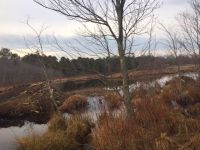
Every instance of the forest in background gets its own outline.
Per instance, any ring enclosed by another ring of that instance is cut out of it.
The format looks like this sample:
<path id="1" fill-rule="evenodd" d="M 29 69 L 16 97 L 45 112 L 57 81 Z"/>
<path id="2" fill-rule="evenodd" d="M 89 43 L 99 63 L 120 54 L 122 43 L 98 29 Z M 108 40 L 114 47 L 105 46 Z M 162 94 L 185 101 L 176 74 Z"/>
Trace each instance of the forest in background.
<path id="1" fill-rule="evenodd" d="M 110 58 L 97 58 L 99 59 L 79 57 L 76 59 L 70 59 L 63 57 L 59 59 L 54 56 L 50 56 L 35 54 L 28 54 L 22 57 L 18 55 L 11 52 L 10 49 L 2 48 L 0 51 L 0 66 L 1 70 L 0 79 L 0 85 L 15 85 L 15 84 L 39 81 L 45 80 L 45 77 L 43 71 L 46 71 L 50 79 L 56 78 L 76 76 L 92 74 L 98 74 L 107 75 L 111 73 L 116 73 L 120 72 L 120 62 L 119 57 L 115 56 Z M 185 55 L 181 55 L 176 58 L 173 56 L 167 55 L 169 56 L 153 56 L 146 55 L 137 57 L 133 56 L 127 57 L 128 65 L 128 70 L 135 69 L 159 69 L 165 67 L 176 65 L 178 60 L 179 65 L 194 64 L 194 58 Z M 108 69 L 110 64 L 110 70 Z"/>

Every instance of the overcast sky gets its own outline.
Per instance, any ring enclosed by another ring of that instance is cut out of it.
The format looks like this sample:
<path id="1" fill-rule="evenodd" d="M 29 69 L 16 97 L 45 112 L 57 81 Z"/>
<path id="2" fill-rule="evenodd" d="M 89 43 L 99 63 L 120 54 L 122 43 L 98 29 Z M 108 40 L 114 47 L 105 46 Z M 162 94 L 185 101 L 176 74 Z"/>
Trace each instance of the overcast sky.
<path id="1" fill-rule="evenodd" d="M 28 17 L 35 25 L 39 25 L 44 24 L 49 27 L 46 33 L 50 35 L 55 34 L 67 38 L 74 36 L 79 26 L 79 24 L 75 22 L 69 21 L 63 16 L 51 11 L 45 9 L 39 6 L 31 0 L 0 0 L 0 47 L 7 47 L 13 49 L 21 49 L 25 48 L 23 37 L 29 36 L 30 31 L 25 24 Z M 157 10 L 157 14 L 160 20 L 166 24 L 173 24 L 174 18 L 179 12 L 185 10 L 188 6 L 188 0 L 163 0 L 162 7 Z"/>

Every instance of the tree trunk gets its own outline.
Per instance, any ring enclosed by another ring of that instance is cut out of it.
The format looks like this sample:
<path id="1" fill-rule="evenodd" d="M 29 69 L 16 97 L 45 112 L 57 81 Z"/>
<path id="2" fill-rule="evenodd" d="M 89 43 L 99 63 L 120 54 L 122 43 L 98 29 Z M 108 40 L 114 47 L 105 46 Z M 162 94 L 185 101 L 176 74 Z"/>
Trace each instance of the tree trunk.
<path id="1" fill-rule="evenodd" d="M 121 57 L 120 58 L 121 70 L 123 83 L 122 87 L 123 93 L 123 97 L 124 103 L 126 107 L 128 115 L 130 115 L 131 116 L 133 112 L 133 108 L 132 104 L 131 99 L 129 88 L 129 83 L 127 64 L 126 58 L 127 57 L 123 56 Z"/>
<path id="2" fill-rule="evenodd" d="M 197 70 L 198 68 L 198 82 L 200 86 L 200 48 L 199 50 L 198 59 L 197 57 L 198 61 L 197 59 L 198 63 L 197 61 L 198 65 L 196 66 L 198 66 Z"/>
<path id="3" fill-rule="evenodd" d="M 125 106 L 127 110 L 127 115 L 130 116 L 132 115 L 133 106 L 132 106 L 130 93 L 129 91 L 128 74 L 127 63 L 125 53 L 126 50 L 124 48 L 124 42 L 123 25 L 123 15 L 124 9 L 123 11 L 125 1 L 117 1 L 116 8 L 118 20 L 118 26 L 119 36 L 117 40 L 118 50 L 119 55 L 120 59 L 121 70 L 123 83 L 122 87 L 123 91 L 123 99 Z"/>
<path id="4" fill-rule="evenodd" d="M 123 99 L 125 106 L 126 107 L 128 116 L 132 116 L 133 111 L 133 107 L 132 105 L 130 93 L 129 88 L 129 79 L 128 75 L 127 60 L 123 50 L 123 42 L 121 41 L 122 42 L 118 42 L 118 49 L 120 57 L 120 64 L 121 68 L 122 80 L 123 81 L 122 85 L 123 95 Z"/>

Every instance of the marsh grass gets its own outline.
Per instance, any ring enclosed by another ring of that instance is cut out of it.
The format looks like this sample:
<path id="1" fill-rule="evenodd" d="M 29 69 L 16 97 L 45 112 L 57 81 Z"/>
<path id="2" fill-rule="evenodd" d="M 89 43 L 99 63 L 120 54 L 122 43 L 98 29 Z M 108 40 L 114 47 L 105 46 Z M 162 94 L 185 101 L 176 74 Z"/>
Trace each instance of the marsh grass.
<path id="1" fill-rule="evenodd" d="M 105 98 L 107 105 L 110 110 L 117 109 L 119 109 L 122 103 L 122 97 L 116 92 L 108 92 L 107 94 L 106 92 Z"/>
<path id="2" fill-rule="evenodd" d="M 62 105 L 63 106 L 60 106 L 59 110 L 62 112 L 74 113 L 83 109 L 87 107 L 88 104 L 87 97 L 80 95 L 76 94 L 78 95 L 73 95 L 66 99 Z"/>
<path id="3" fill-rule="evenodd" d="M 32 134 L 27 137 L 20 139 L 18 139 L 19 150 L 71 150 L 84 149 L 84 148 L 86 144 L 87 146 L 91 139 L 91 130 L 94 126 L 94 124 L 89 119 L 85 117 L 75 116 L 67 120 L 66 120 L 62 117 L 57 114 L 53 116 L 48 125 L 48 130 L 42 135 L 36 135 Z"/>
<path id="4" fill-rule="evenodd" d="M 135 112 L 132 116 L 127 117 L 126 113 L 115 115 L 112 110 L 102 112 L 98 117 L 95 128 L 90 119 L 77 116 L 72 117 L 67 121 L 59 115 L 55 115 L 50 122 L 48 131 L 44 134 L 40 136 L 30 136 L 19 140 L 20 150 L 31 150 L 35 149 L 42 150 L 58 150 L 56 149 L 65 150 L 73 150 L 84 149 L 84 145 L 90 145 L 90 149 L 95 150 L 189 150 L 200 149 L 200 121 L 197 116 L 200 114 L 199 103 L 199 86 L 192 79 L 186 78 L 174 78 L 161 89 L 160 87 L 151 87 L 151 91 L 146 90 L 142 87 L 133 94 L 133 101 L 136 97 L 141 100 L 134 104 Z M 119 98 L 114 94 L 108 96 L 112 103 L 111 108 L 116 108 L 115 102 L 119 102 Z M 178 107 L 176 108 L 171 105 L 172 100 L 177 102 Z"/>

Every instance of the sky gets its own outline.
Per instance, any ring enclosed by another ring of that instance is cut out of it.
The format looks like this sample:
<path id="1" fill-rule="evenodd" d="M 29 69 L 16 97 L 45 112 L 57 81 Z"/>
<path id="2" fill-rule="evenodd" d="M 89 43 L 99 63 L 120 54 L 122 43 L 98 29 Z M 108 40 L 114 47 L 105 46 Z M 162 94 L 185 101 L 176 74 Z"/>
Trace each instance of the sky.
<path id="1" fill-rule="evenodd" d="M 61 39 L 69 40 L 73 37 L 76 36 L 76 32 L 80 26 L 80 24 L 74 21 L 69 21 L 66 17 L 46 9 L 38 5 L 31 0 L 0 0 L 0 48 L 5 47 L 16 50 L 23 49 L 20 53 L 20 55 L 24 55 L 26 53 L 26 45 L 24 39 L 31 37 L 31 33 L 29 28 L 26 26 L 26 21 L 28 17 L 30 21 L 34 26 L 40 27 L 38 26 L 44 25 L 48 27 L 48 28 L 45 32 L 46 35 L 55 35 L 63 38 Z M 185 10 L 188 6 L 188 0 L 162 0 L 162 4 L 160 8 L 155 12 L 161 22 L 165 24 L 173 26 L 174 18 L 180 12 Z M 46 53 L 51 54 L 55 53 L 51 50 L 48 50 Z M 62 55 L 61 53 L 58 55 Z"/>

